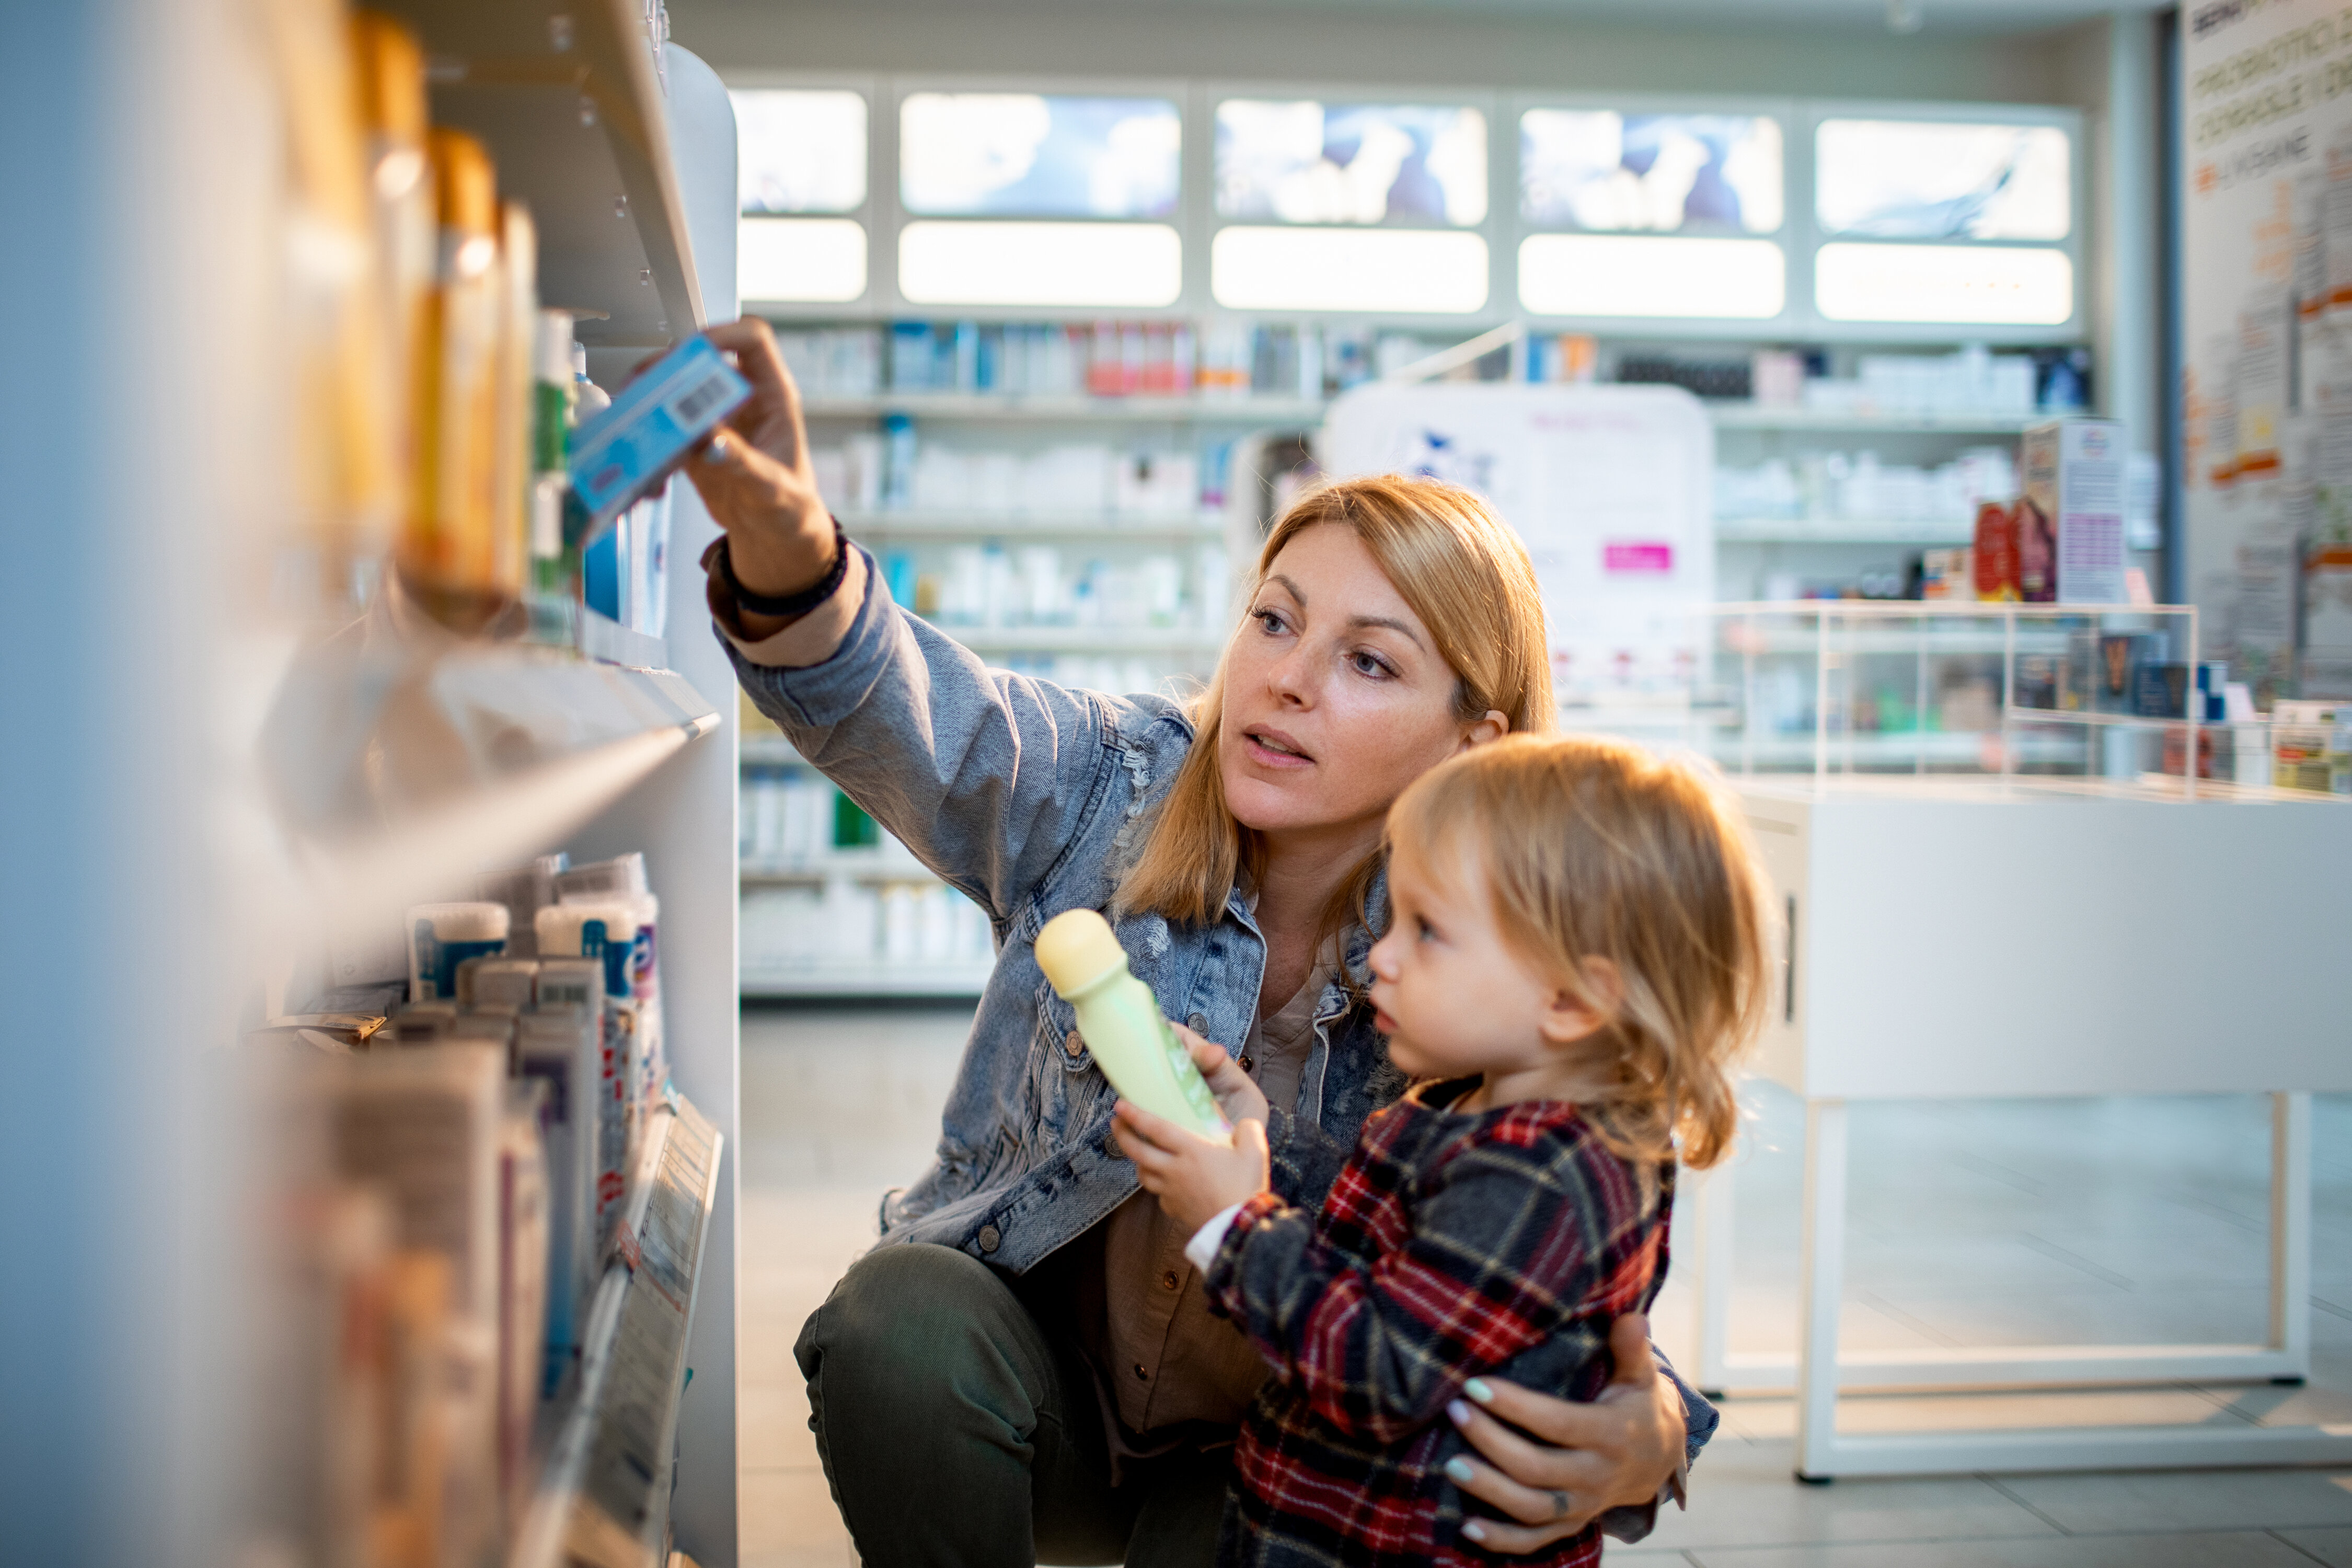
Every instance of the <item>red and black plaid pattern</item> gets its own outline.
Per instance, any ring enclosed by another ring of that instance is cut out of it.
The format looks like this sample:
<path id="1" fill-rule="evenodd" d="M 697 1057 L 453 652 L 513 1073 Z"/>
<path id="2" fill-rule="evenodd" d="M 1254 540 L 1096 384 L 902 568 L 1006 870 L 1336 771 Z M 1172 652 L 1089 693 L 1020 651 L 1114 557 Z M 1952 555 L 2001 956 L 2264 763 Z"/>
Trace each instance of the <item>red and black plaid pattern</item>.
<path id="1" fill-rule="evenodd" d="M 1629 1162 L 1610 1152 L 1573 1104 L 1529 1101 L 1475 1115 L 1444 1110 L 1476 1080 L 1425 1085 L 1367 1120 L 1357 1150 L 1315 1216 L 1264 1193 L 1248 1203 L 1228 1233 L 1205 1282 L 1213 1309 L 1236 1321 L 1275 1370 L 1242 1427 L 1219 1560 L 1224 1563 L 1369 1565 L 1447 1563 L 1595 1564 L 1601 1556 L 1595 1526 L 1542 1553 L 1503 1560 L 1459 1535 L 1461 1521 L 1482 1511 L 1443 1474 L 1445 1461 L 1468 1447 L 1442 1412 L 1470 1377 L 1489 1373 L 1580 1400 L 1597 1396 L 1612 1373 L 1606 1336 L 1615 1316 L 1648 1308 L 1666 1271 L 1673 1164 Z"/>

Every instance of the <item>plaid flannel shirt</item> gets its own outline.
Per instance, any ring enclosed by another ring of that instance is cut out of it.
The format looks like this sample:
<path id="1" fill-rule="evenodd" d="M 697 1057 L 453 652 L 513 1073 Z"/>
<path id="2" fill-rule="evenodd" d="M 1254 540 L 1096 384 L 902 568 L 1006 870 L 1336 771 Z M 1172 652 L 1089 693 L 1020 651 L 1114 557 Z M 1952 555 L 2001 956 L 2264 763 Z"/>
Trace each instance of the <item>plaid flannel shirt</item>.
<path id="1" fill-rule="evenodd" d="M 1475 1079 L 1423 1085 L 1367 1121 L 1356 1151 L 1315 1216 L 1264 1192 L 1245 1205 L 1227 1232 L 1205 1281 L 1213 1310 L 1235 1321 L 1275 1369 L 1241 1430 L 1219 1561 L 1252 1564 L 1598 1563 L 1601 1548 L 1596 1525 L 1538 1554 L 1502 1560 L 1458 1534 L 1467 1501 L 1444 1473 L 1444 1462 L 1468 1446 L 1442 1411 L 1470 1377 L 1490 1373 L 1578 1400 L 1595 1398 L 1610 1379 L 1609 1324 L 1622 1312 L 1647 1310 L 1665 1273 L 1674 1165 L 1627 1161 L 1610 1152 L 1574 1105 L 1539 1100 L 1468 1115 L 1444 1109 L 1476 1085 Z"/>

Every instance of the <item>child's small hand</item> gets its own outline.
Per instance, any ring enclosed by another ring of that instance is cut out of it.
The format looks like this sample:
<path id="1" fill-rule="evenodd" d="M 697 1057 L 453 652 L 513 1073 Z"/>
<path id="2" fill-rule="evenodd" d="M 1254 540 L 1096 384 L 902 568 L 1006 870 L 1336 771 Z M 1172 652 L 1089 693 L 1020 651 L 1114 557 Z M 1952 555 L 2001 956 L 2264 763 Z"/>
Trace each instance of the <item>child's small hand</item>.
<path id="1" fill-rule="evenodd" d="M 1268 1121 L 1268 1102 L 1259 1088 L 1223 1047 L 1209 1041 L 1182 1024 L 1169 1020 L 1170 1026 L 1185 1044 L 1193 1063 L 1202 1074 L 1227 1121 L 1238 1124 L 1246 1119 L 1263 1122 Z"/>
<path id="2" fill-rule="evenodd" d="M 1232 1145 L 1216 1143 L 1127 1100 L 1120 1100 L 1114 1111 L 1121 1150 L 1137 1164 L 1142 1187 L 1158 1196 L 1164 1210 L 1190 1233 L 1226 1208 L 1247 1200 L 1268 1186 L 1269 1158 L 1264 1121 L 1247 1119 L 1235 1122 Z"/>

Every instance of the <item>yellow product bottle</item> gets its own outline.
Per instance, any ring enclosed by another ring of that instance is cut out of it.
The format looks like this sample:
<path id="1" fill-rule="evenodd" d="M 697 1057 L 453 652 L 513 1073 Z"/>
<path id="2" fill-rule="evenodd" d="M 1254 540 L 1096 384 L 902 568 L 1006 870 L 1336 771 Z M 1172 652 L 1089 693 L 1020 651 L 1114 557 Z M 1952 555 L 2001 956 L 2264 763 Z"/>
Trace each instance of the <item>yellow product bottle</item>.
<path id="1" fill-rule="evenodd" d="M 530 552 L 534 361 L 538 312 L 536 230 L 527 207 L 511 199 L 501 205 L 499 321 L 496 403 L 493 580 L 499 594 L 509 600 L 520 598 L 527 584 Z"/>
<path id="2" fill-rule="evenodd" d="M 496 454 L 501 293 L 498 210 L 493 166 L 478 141 L 464 132 L 436 127 L 429 132 L 428 145 L 438 216 L 435 282 L 425 298 L 415 374 L 416 472 L 399 560 L 405 586 L 428 612 L 457 630 L 478 630 L 500 607 L 496 561 Z"/>
<path id="3" fill-rule="evenodd" d="M 1231 1129 L 1185 1047 L 1165 1020 L 1150 990 L 1130 974 L 1125 954 L 1107 921 L 1097 911 L 1075 909 L 1054 918 L 1040 931 L 1034 948 L 1038 964 L 1059 995 L 1073 1005 L 1081 1037 L 1118 1093 L 1143 1108 L 1219 1142 L 1231 1142 Z"/>
<path id="4" fill-rule="evenodd" d="M 425 301 L 435 278 L 436 211 L 426 144 L 428 121 L 424 58 L 416 37 L 404 25 L 378 12 L 360 10 L 350 18 L 350 29 L 362 137 L 363 171 L 372 216 L 380 329 L 387 352 L 386 445 L 394 465 L 393 491 L 396 518 L 408 516 L 416 466 L 415 374 Z"/>
<path id="5" fill-rule="evenodd" d="M 287 311 L 287 448 L 292 467 L 290 492 L 300 527 L 289 543 L 303 559 L 303 570 L 274 574 L 280 582 L 309 582 L 331 604 L 352 595 L 355 563 L 379 552 L 397 514 L 396 464 L 388 438 L 389 352 L 376 314 L 373 257 L 352 56 L 340 10 L 331 0 L 275 0 L 262 7 L 278 87 L 286 151 L 282 279 Z"/>

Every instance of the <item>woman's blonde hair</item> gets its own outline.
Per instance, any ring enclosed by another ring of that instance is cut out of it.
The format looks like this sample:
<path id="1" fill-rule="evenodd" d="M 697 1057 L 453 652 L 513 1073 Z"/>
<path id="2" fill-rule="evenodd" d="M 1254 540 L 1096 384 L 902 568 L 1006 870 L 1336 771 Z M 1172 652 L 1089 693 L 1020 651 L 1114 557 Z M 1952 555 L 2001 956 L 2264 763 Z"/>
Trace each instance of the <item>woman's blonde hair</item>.
<path id="1" fill-rule="evenodd" d="M 1532 565 L 1518 536 L 1474 492 L 1432 479 L 1390 475 L 1327 483 L 1305 492 L 1274 525 L 1263 546 L 1249 589 L 1253 596 L 1286 545 L 1306 529 L 1328 522 L 1352 530 L 1435 641 L 1437 651 L 1456 677 L 1453 710 L 1465 724 L 1500 710 L 1512 731 L 1549 731 L 1555 719 L 1544 612 Z M 1218 755 L 1228 657 L 1189 710 L 1195 738 L 1169 794 L 1158 808 L 1140 852 L 1123 876 L 1114 901 L 1120 912 L 1156 912 L 1173 921 L 1205 925 L 1218 919 L 1234 885 L 1253 886 L 1264 868 L 1264 847 L 1256 834 L 1236 822 L 1225 800 Z M 1363 918 L 1366 895 L 1381 860 L 1376 852 L 1347 878 L 1323 915 L 1321 937 Z"/>
<path id="2" fill-rule="evenodd" d="M 1616 1090 L 1591 1112 L 1610 1145 L 1632 1158 L 1679 1157 L 1695 1169 L 1714 1165 L 1730 1151 L 1738 1116 L 1729 1069 L 1760 1028 L 1770 987 L 1763 878 L 1738 809 L 1698 763 L 1661 758 L 1626 742 L 1596 737 L 1509 737 L 1473 749 L 1423 775 L 1400 796 L 1388 817 L 1391 852 L 1436 869 L 1453 847 L 1472 847 L 1505 939 L 1517 952 L 1605 1019 L 1603 1037 L 1615 1047 Z M 1613 968 L 1621 984 L 1612 987 L 1589 965 L 1597 958 Z"/>

